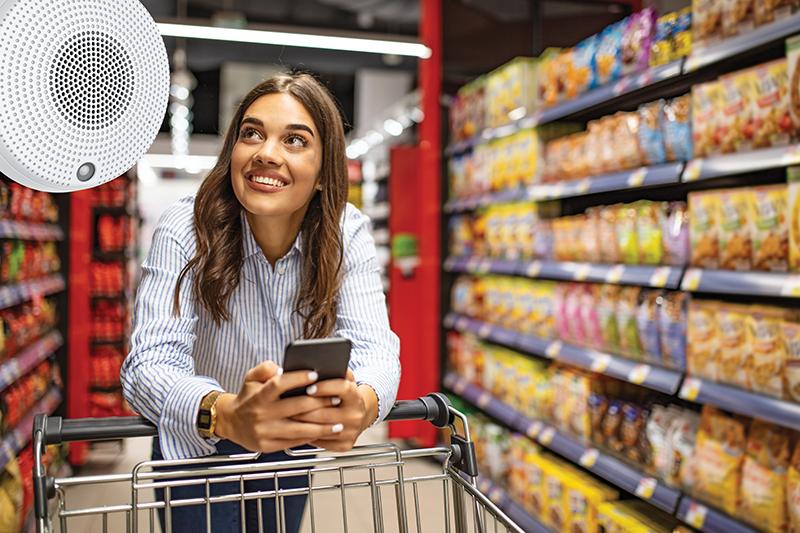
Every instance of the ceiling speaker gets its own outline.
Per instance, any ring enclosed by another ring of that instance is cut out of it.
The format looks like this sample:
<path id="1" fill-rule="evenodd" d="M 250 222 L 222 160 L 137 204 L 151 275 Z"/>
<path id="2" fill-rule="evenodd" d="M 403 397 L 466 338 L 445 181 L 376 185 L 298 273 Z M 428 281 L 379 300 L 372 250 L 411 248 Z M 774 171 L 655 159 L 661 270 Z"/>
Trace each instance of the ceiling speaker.
<path id="1" fill-rule="evenodd" d="M 138 0 L 0 0 L 0 164 L 0 173 L 28 187 L 47 192 L 69 192 L 97 186 L 119 176 L 131 168 L 150 147 L 164 119 L 169 93 L 169 64 L 163 40 L 152 17 Z"/>

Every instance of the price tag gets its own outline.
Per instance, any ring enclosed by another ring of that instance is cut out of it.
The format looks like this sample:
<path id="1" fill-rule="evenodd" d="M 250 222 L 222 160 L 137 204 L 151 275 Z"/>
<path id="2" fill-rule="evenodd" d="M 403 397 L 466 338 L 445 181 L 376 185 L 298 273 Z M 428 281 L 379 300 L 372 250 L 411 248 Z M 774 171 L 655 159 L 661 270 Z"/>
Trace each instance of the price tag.
<path id="1" fill-rule="evenodd" d="M 463 394 L 463 393 L 466 388 L 467 384 L 466 380 L 459 378 L 456 382 L 453 387 L 453 389 L 456 393 L 460 395 Z"/>
<path id="2" fill-rule="evenodd" d="M 665 287 L 669 279 L 671 272 L 671 267 L 657 267 L 654 271 L 650 278 L 649 283 L 650 287 L 661 288 Z"/>
<path id="3" fill-rule="evenodd" d="M 641 478 L 634 493 L 639 497 L 646 500 L 650 499 L 654 495 L 657 484 L 657 480 L 651 477 Z"/>
<path id="4" fill-rule="evenodd" d="M 640 384 L 644 383 L 649 375 L 651 369 L 650 365 L 638 364 L 629 372 L 628 377 L 628 381 L 635 384 Z"/>
<path id="5" fill-rule="evenodd" d="M 685 182 L 690 182 L 695 181 L 700 178 L 703 168 L 703 159 L 694 159 L 688 162 L 683 174 L 682 179 Z"/>
<path id="6" fill-rule="evenodd" d="M 574 276 L 575 281 L 582 281 L 586 280 L 590 272 L 591 266 L 590 264 L 582 264 L 576 269 Z"/>
<path id="7" fill-rule="evenodd" d="M 691 269 L 686 272 L 682 284 L 682 290 L 689 291 L 695 291 L 699 288 L 701 281 L 703 271 L 699 269 Z"/>
<path id="8" fill-rule="evenodd" d="M 784 283 L 781 292 L 782 296 L 793 297 L 800 297 L 800 275 L 791 275 Z"/>
<path id="9" fill-rule="evenodd" d="M 530 263 L 526 271 L 526 275 L 533 278 L 537 277 L 541 271 L 542 267 L 542 262 L 537 260 Z"/>
<path id="10" fill-rule="evenodd" d="M 555 436 L 555 429 L 551 427 L 548 427 L 543 429 L 539 435 L 539 440 L 543 445 L 548 446 L 551 444 Z"/>
<path id="11" fill-rule="evenodd" d="M 550 193 L 550 197 L 555 198 L 559 198 L 563 196 L 564 192 L 565 186 L 563 182 L 559 182 L 551 188 Z"/>
<path id="12" fill-rule="evenodd" d="M 638 169 L 634 172 L 629 175 L 627 182 L 628 187 L 641 187 L 645 180 L 647 175 L 647 168 L 643 167 Z"/>
<path id="13" fill-rule="evenodd" d="M 691 502 L 687 511 L 685 521 L 691 526 L 696 529 L 702 529 L 708 512 L 708 508 L 695 502 Z"/>
<path id="14" fill-rule="evenodd" d="M 609 354 L 600 354 L 592 361 L 591 368 L 592 371 L 598 373 L 604 373 L 607 369 L 612 359 Z"/>
<path id="15" fill-rule="evenodd" d="M 480 265 L 481 259 L 476 257 L 472 257 L 467 261 L 466 268 L 467 271 L 472 273 L 477 271 L 477 270 Z"/>
<path id="16" fill-rule="evenodd" d="M 800 164 L 800 145 L 793 145 L 788 147 L 786 153 L 783 155 L 782 160 L 783 165 L 789 165 Z"/>
<path id="17" fill-rule="evenodd" d="M 592 448 L 584 451 L 580 458 L 579 462 L 583 467 L 588 468 L 592 468 L 596 463 L 599 456 L 599 453 L 597 449 Z"/>
<path id="18" fill-rule="evenodd" d="M 483 323 L 480 327 L 478 331 L 478 335 L 483 338 L 487 337 L 491 334 L 492 330 L 492 325 L 491 325 L 487 323 Z"/>
<path id="19" fill-rule="evenodd" d="M 563 345 L 561 341 L 554 341 L 548 345 L 545 351 L 546 357 L 553 359 L 559 356 Z"/>
<path id="20" fill-rule="evenodd" d="M 478 398 L 476 402 L 477 405 L 482 409 L 484 409 L 490 402 L 492 398 L 492 397 L 488 392 L 484 391 Z"/>
<path id="21" fill-rule="evenodd" d="M 625 92 L 629 84 L 628 78 L 623 78 L 616 83 L 613 87 L 612 91 L 613 91 L 614 96 L 618 96 Z"/>
<path id="22" fill-rule="evenodd" d="M 689 401 L 695 401 L 698 397 L 701 390 L 702 385 L 702 381 L 698 379 L 694 378 L 686 378 L 681 389 L 680 393 L 680 397 Z"/>
<path id="23" fill-rule="evenodd" d="M 579 182 L 577 189 L 578 194 L 586 194 L 590 189 L 591 185 L 591 181 L 589 178 L 585 178 Z"/>
<path id="24" fill-rule="evenodd" d="M 531 438 L 531 439 L 535 439 L 540 433 L 543 427 L 542 423 L 538 421 L 534 421 L 527 429 L 526 432 L 527 436 Z"/>
<path id="25" fill-rule="evenodd" d="M 478 268 L 478 272 L 481 273 L 487 273 L 491 271 L 492 269 L 492 265 L 493 261 L 490 259 L 485 259 L 479 264 Z"/>
<path id="26" fill-rule="evenodd" d="M 643 87 L 647 86 L 651 84 L 653 79 L 653 74 L 651 70 L 647 70 L 638 77 L 637 82 L 637 87 Z"/>
<path id="27" fill-rule="evenodd" d="M 619 283 L 623 276 L 625 272 L 625 265 L 616 265 L 607 272 L 605 280 L 608 283 L 615 284 Z"/>

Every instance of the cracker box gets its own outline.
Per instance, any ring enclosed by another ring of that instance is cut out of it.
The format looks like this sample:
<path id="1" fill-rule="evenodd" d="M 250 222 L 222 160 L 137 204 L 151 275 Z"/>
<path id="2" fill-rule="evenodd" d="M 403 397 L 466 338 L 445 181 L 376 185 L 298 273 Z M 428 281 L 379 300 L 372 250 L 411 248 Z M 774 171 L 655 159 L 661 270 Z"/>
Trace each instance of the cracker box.
<path id="1" fill-rule="evenodd" d="M 720 260 L 720 269 L 747 271 L 751 269 L 752 253 L 752 231 L 754 220 L 754 195 L 746 188 L 720 191 L 718 195 L 720 204 L 719 242 Z"/>
<path id="2" fill-rule="evenodd" d="M 785 272 L 788 270 L 789 249 L 788 196 L 788 188 L 785 184 L 757 187 L 753 189 L 755 212 L 753 228 L 753 266 L 754 270 Z"/>
<path id="3" fill-rule="evenodd" d="M 753 110 L 754 118 L 753 146 L 757 148 L 762 147 L 784 146 L 789 144 L 794 129 L 790 111 L 789 81 L 787 69 L 787 60 L 783 58 L 755 67 L 756 88 L 755 103 Z"/>
<path id="4" fill-rule="evenodd" d="M 720 211 L 719 195 L 715 192 L 695 192 L 688 195 L 690 230 L 691 256 L 691 264 L 697 267 L 714 269 L 719 267 L 719 233 Z"/>
<path id="5" fill-rule="evenodd" d="M 694 152 L 695 157 L 703 157 L 717 153 L 720 149 L 717 141 L 725 99 L 721 83 L 717 81 L 696 85 L 692 89 L 692 129 Z"/>

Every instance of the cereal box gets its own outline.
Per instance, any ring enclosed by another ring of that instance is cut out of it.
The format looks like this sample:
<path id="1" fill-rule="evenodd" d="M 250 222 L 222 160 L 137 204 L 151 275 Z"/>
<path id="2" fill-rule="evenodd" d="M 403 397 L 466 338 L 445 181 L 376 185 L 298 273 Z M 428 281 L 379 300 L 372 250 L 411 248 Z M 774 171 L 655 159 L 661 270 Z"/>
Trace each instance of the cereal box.
<path id="1" fill-rule="evenodd" d="M 720 260 L 720 268 L 730 270 L 750 270 L 752 254 L 752 232 L 754 213 L 753 196 L 749 190 L 744 188 L 719 191 L 720 209 L 719 240 Z"/>
<path id="2" fill-rule="evenodd" d="M 753 268 L 758 270 L 786 272 L 788 268 L 789 246 L 788 240 L 789 228 L 787 217 L 788 189 L 786 184 L 753 188 L 755 211 L 755 215 L 753 231 Z"/>
<path id="3" fill-rule="evenodd" d="M 784 371 L 786 360 L 786 350 L 783 336 L 782 323 L 785 317 L 779 309 L 757 306 L 753 306 L 747 318 L 747 324 L 750 348 L 745 364 L 750 383 L 750 387 L 753 391 L 779 398 L 784 397 Z"/>
<path id="4" fill-rule="evenodd" d="M 724 36 L 729 37 L 752 30 L 755 26 L 754 5 L 759 0 L 722 0 L 722 32 Z"/>
<path id="5" fill-rule="evenodd" d="M 755 21 L 757 25 L 767 24 L 787 17 L 792 14 L 793 8 L 797 8 L 798 4 L 797 0 L 755 0 L 754 11 Z"/>
<path id="6" fill-rule="evenodd" d="M 794 129 L 790 112 L 789 83 L 786 59 L 780 59 L 755 67 L 756 84 L 757 90 L 755 98 L 753 146 L 758 147 L 784 146 L 789 144 Z"/>
<path id="7" fill-rule="evenodd" d="M 698 267 L 714 269 L 719 267 L 719 238 L 720 206 L 718 193 L 712 192 L 696 192 L 688 194 L 690 230 L 691 256 L 691 264 Z"/>
<path id="8" fill-rule="evenodd" d="M 755 121 L 756 97 L 758 93 L 758 77 L 755 69 L 748 69 L 721 78 L 720 83 L 724 98 L 722 109 L 723 113 L 719 118 L 719 148 L 722 153 L 729 153 L 750 150 L 753 145 L 753 139 L 755 132 Z"/>
<path id="9" fill-rule="evenodd" d="M 693 43 L 699 46 L 710 44 L 720 39 L 722 32 L 722 16 L 723 0 L 692 0 L 692 17 Z"/>
<path id="10" fill-rule="evenodd" d="M 748 308 L 742 305 L 727 304 L 721 306 L 716 316 L 719 338 L 718 363 L 718 377 L 719 381 L 735 385 L 747 389 L 749 388 L 749 377 L 746 364 L 750 348 L 747 324 Z"/>
<path id="11" fill-rule="evenodd" d="M 718 130 L 722 116 L 721 109 L 725 101 L 722 86 L 719 81 L 715 81 L 693 86 L 692 91 L 692 128 L 694 151 L 695 157 L 704 157 L 718 152 Z"/>
<path id="12" fill-rule="evenodd" d="M 689 304 L 687 332 L 687 371 L 694 376 L 714 380 L 718 379 L 718 355 L 720 344 L 720 335 L 716 315 L 719 310 L 719 304 L 715 302 L 692 300 Z"/>

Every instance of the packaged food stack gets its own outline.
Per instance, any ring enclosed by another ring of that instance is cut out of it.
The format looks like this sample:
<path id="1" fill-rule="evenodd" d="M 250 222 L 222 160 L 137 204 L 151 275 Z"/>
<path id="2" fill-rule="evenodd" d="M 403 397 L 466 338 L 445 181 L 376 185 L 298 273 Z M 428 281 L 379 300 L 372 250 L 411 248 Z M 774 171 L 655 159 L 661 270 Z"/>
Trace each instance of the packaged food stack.
<path id="1" fill-rule="evenodd" d="M 702 48 L 719 42 L 727 38 L 752 31 L 755 27 L 770 23 L 790 16 L 798 6 L 798 1 L 792 0 L 692 0 L 692 9 L 694 18 L 692 23 L 693 33 L 693 41 L 697 48 Z"/>
<path id="2" fill-rule="evenodd" d="M 799 238 L 796 234 L 800 229 L 789 223 L 789 189 L 787 185 L 777 185 L 689 193 L 689 210 L 691 253 L 691 264 L 698 267 L 714 269 L 746 270 L 786 272 L 800 268 L 800 264 L 790 262 L 789 244 L 790 238 L 795 241 Z"/>
<path id="3" fill-rule="evenodd" d="M 679 11 L 668 13 L 659 17 L 656 22 L 656 26 L 650 58 L 650 66 L 654 67 L 678 60 L 689 55 L 692 41 L 692 9 L 688 7 Z"/>
<path id="4" fill-rule="evenodd" d="M 58 318 L 55 300 L 51 299 L 38 299 L 13 307 L 0 310 L 0 362 L 12 357 L 42 335 L 50 330 L 57 324 Z"/>
<path id="5" fill-rule="evenodd" d="M 111 295 L 116 296 L 121 294 L 125 289 L 125 270 L 122 264 L 118 262 L 92 262 L 90 270 L 92 278 L 91 283 L 92 291 L 95 296 Z"/>
<path id="6" fill-rule="evenodd" d="M 61 262 L 55 242 L 39 242 L 15 240 L 3 240 L 0 246 L 0 283 L 4 284 L 21 282 L 43 277 L 59 271 L 61 267 Z"/>
<path id="7" fill-rule="evenodd" d="M 94 349 L 93 353 L 90 379 L 92 386 L 107 388 L 116 387 L 119 383 L 120 370 L 125 357 L 125 353 L 117 346 L 107 345 L 105 346 L 99 346 Z"/>
<path id="8" fill-rule="evenodd" d="M 94 188 L 90 189 L 92 196 L 92 205 L 104 207 L 124 207 L 128 201 L 129 193 L 128 188 L 132 183 L 124 176 L 119 177 Z"/>
<path id="9" fill-rule="evenodd" d="M 98 218 L 97 227 L 97 244 L 100 251 L 107 252 L 119 252 L 126 248 L 131 232 L 131 218 L 127 216 L 121 216 L 103 215 Z"/>
<path id="10" fill-rule="evenodd" d="M 450 114 L 450 133 L 452 141 L 457 142 L 470 139 L 482 131 L 485 126 L 485 77 L 480 77 L 459 89 L 456 98 L 451 107 Z"/>
<path id="11" fill-rule="evenodd" d="M 16 429 L 20 422 L 43 396 L 52 384 L 60 385 L 60 374 L 57 365 L 45 360 L 28 373 L 0 393 L 0 428 L 4 434 Z"/>
<path id="12" fill-rule="evenodd" d="M 641 501 L 633 500 L 603 503 L 598 508 L 598 520 L 604 533 L 671 533 L 688 530 L 679 526 L 679 522 L 673 517 L 664 513 Z"/>
<path id="13" fill-rule="evenodd" d="M 92 313 L 92 339 L 99 341 L 106 341 L 110 342 L 121 341 L 127 330 L 128 324 L 128 317 L 124 302 L 101 300 L 94 302 Z"/>
<path id="14" fill-rule="evenodd" d="M 34 190 L 23 186 L 9 180 L 4 177 L 0 177 L 0 219 L 7 219 L 30 222 L 53 223 L 58 221 L 58 208 L 51 194 Z"/>
<path id="15" fill-rule="evenodd" d="M 487 127 L 494 128 L 533 114 L 535 110 L 536 83 L 536 60 L 532 58 L 518 57 L 488 74 L 486 78 L 486 90 L 487 116 L 485 122 Z"/>

